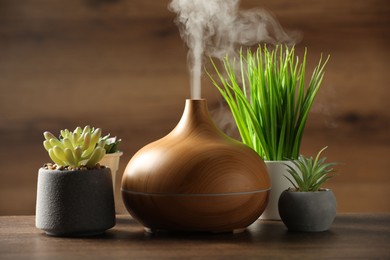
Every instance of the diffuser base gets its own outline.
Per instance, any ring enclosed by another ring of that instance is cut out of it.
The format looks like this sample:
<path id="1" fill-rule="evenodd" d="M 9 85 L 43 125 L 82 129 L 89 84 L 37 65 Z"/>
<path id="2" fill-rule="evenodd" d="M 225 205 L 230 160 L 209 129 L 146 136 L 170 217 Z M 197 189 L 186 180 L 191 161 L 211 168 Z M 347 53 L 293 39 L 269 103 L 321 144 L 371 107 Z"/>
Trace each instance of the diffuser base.
<path id="1" fill-rule="evenodd" d="M 122 188 L 123 201 L 133 218 L 140 222 L 148 233 L 154 233 L 157 231 L 182 232 L 202 232 L 217 233 L 230 232 L 237 233 L 243 230 L 257 220 L 264 210 L 268 196 L 268 191 L 264 191 L 218 194 L 149 194 L 129 191 Z"/>
<path id="2" fill-rule="evenodd" d="M 227 233 L 238 234 L 243 232 L 247 229 L 245 228 L 238 228 L 238 229 L 223 231 L 192 231 L 195 232 L 201 232 L 218 234 L 221 233 Z M 192 233 L 189 231 L 182 231 L 172 230 L 158 229 L 154 229 L 146 227 L 144 227 L 145 232 L 149 234 L 155 234 L 159 232 L 179 232 Z"/>

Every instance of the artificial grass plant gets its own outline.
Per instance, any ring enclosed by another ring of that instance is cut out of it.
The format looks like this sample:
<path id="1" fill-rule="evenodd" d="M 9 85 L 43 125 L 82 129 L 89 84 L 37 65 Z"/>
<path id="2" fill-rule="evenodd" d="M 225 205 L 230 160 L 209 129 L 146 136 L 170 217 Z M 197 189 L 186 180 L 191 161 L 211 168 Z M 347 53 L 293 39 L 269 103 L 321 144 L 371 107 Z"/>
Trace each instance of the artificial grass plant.
<path id="1" fill-rule="evenodd" d="M 239 54 L 239 59 L 230 59 L 227 55 L 223 60 L 224 74 L 219 70 L 211 58 L 212 64 L 217 74 L 217 80 L 209 73 L 208 74 L 212 81 L 228 104 L 234 118 L 243 142 L 252 148 L 265 160 L 275 160 L 298 159 L 303 132 L 310 109 L 322 82 L 324 74 L 324 68 L 330 56 L 323 62 L 321 57 L 311 76 L 309 83 L 305 87 L 306 63 L 306 49 L 301 63 L 295 53 L 295 48 L 280 45 L 271 50 L 265 45 L 258 47 L 254 53 L 249 48 L 245 53 L 241 50 Z M 238 64 L 239 69 L 235 70 Z"/>
<path id="2" fill-rule="evenodd" d="M 322 184 L 329 180 L 333 175 L 334 169 L 331 167 L 338 163 L 325 163 L 326 158 L 320 158 L 321 153 L 328 147 L 325 147 L 317 154 L 315 159 L 312 157 L 305 157 L 301 155 L 299 156 L 298 160 L 293 160 L 292 162 L 295 167 L 286 164 L 286 167 L 288 167 L 288 171 L 292 178 L 285 176 L 294 187 L 296 191 L 307 192 L 312 192 L 320 190 Z"/>

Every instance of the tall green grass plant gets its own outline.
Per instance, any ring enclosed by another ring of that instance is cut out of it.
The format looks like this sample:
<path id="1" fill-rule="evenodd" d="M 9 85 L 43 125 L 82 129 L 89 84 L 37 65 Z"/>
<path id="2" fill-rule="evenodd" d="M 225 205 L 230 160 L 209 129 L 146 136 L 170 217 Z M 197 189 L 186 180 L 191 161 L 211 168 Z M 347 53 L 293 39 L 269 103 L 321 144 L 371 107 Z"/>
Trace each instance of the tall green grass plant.
<path id="1" fill-rule="evenodd" d="M 223 60 L 223 70 L 220 71 L 212 59 L 212 64 L 217 74 L 215 78 L 209 73 L 208 74 L 212 81 L 228 104 L 233 115 L 243 142 L 252 148 L 265 160 L 275 161 L 279 160 L 298 159 L 303 133 L 309 112 L 324 77 L 324 69 L 329 57 L 324 62 L 321 57 L 311 76 L 309 83 L 305 87 L 306 63 L 306 48 L 301 63 L 295 54 L 295 49 L 280 45 L 270 51 L 266 45 L 258 47 L 254 53 L 249 48 L 246 52 L 240 51 L 238 60 L 227 57 Z"/>

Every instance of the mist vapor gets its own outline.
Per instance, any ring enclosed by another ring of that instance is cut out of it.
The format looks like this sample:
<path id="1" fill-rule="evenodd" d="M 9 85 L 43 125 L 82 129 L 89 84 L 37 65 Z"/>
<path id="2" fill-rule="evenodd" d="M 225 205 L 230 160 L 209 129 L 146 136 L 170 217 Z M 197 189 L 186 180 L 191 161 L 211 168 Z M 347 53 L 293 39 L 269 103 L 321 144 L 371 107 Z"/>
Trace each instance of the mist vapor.
<path id="1" fill-rule="evenodd" d="M 200 81 L 202 72 L 202 59 L 204 55 L 215 57 L 221 59 L 226 55 L 233 56 L 236 49 L 240 46 L 251 46 L 258 43 L 264 43 L 273 44 L 282 43 L 291 44 L 294 40 L 289 34 L 285 32 L 277 20 L 269 13 L 262 9 L 239 10 L 239 0 L 172 0 L 168 7 L 170 11 L 175 12 L 177 16 L 175 21 L 179 28 L 180 34 L 182 38 L 186 43 L 189 49 L 188 56 L 188 63 L 191 79 L 191 99 L 197 99 L 201 98 L 201 85 Z"/>

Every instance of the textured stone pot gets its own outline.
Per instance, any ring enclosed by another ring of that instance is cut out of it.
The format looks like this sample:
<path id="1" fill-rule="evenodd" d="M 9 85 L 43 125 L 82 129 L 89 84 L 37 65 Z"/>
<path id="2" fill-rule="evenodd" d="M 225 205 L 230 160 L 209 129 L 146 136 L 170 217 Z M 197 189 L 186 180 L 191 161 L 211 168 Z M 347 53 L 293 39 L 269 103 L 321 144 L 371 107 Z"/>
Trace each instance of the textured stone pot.
<path id="1" fill-rule="evenodd" d="M 57 236 L 82 236 L 99 234 L 115 225 L 115 213 L 112 180 L 110 170 L 111 169 L 107 168 L 92 170 L 67 171 L 53 170 L 49 170 L 43 168 L 39 169 L 38 180 L 36 210 L 36 227 L 46 232 L 47 234 Z"/>
<path id="2" fill-rule="evenodd" d="M 325 190 L 314 192 L 298 192 L 286 190 L 280 196 L 278 205 L 281 218 L 285 225 L 290 231 L 317 232 L 328 230 L 333 222 L 336 215 L 336 200 L 332 191 L 328 189 L 323 189 Z"/>

